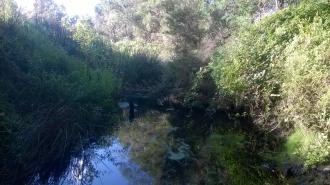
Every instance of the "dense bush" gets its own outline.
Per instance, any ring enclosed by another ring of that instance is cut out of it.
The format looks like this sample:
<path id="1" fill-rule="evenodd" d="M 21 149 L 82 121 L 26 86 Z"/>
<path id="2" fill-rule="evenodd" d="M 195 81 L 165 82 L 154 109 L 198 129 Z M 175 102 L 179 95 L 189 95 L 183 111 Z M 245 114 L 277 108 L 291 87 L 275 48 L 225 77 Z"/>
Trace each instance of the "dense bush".
<path id="1" fill-rule="evenodd" d="M 328 136 L 330 132 L 330 103 L 329 99 L 330 87 L 329 83 L 330 75 L 330 4 L 319 2 L 306 2 L 297 7 L 289 7 L 272 16 L 267 17 L 253 25 L 245 31 L 239 33 L 228 42 L 225 46 L 220 48 L 214 58 L 212 66 L 213 70 L 213 75 L 219 90 L 233 98 L 238 106 L 246 106 L 259 125 L 269 129 L 278 128 L 278 124 L 285 128 L 290 128 L 294 127 L 305 130 L 306 133 L 313 133 L 313 138 L 317 137 L 319 141 L 324 146 L 306 147 L 306 145 L 297 145 L 294 151 L 299 156 L 303 156 L 306 166 L 324 161 L 328 155 L 320 157 L 318 151 L 327 150 Z M 310 143 L 317 140 L 313 139 Z"/>
<path id="2" fill-rule="evenodd" d="M 111 70 L 103 69 L 93 69 L 88 67 L 87 63 L 78 58 L 68 55 L 66 51 L 52 43 L 43 33 L 31 27 L 28 24 L 14 29 L 10 28 L 10 33 L 5 28 L 1 29 L 1 39 L 4 46 L 0 49 L 4 50 L 2 56 L 4 59 L 1 63 L 1 77 L 3 90 L 8 93 L 11 98 L 12 103 L 23 105 L 33 102 L 46 103 L 54 103 L 60 99 L 64 101 L 81 101 L 88 98 L 93 103 L 98 104 L 106 102 L 111 99 L 115 81 L 111 74 Z M 43 93 L 51 93 L 53 96 L 44 96 Z M 97 92 L 100 101 L 96 101 L 95 96 Z M 40 101 L 44 98 L 49 98 L 44 102 Z"/>
<path id="3" fill-rule="evenodd" d="M 330 69 L 329 60 L 329 49 L 330 5 L 325 3 L 315 3 L 305 3 L 296 8 L 288 8 L 270 17 L 265 18 L 248 29 L 247 31 L 241 32 L 215 55 L 213 66 L 214 71 L 213 76 L 219 88 L 224 92 L 234 97 L 239 105 L 249 105 L 251 113 L 265 123 L 275 116 L 279 122 L 289 126 L 289 123 L 301 126 L 312 127 L 329 132 L 329 73 Z"/>
<path id="4" fill-rule="evenodd" d="M 50 165 L 66 163 L 61 168 L 69 164 L 65 156 L 69 156 L 84 139 L 102 135 L 95 133 L 103 132 L 113 124 L 114 115 L 110 115 L 114 109 L 114 91 L 117 86 L 112 70 L 105 68 L 101 69 L 92 66 L 82 57 L 69 55 L 67 51 L 50 39 L 44 31 L 28 21 L 14 23 L 1 21 L 0 27 L 0 133 L 1 158 L 0 163 L 0 182 L 8 184 L 25 184 L 38 175 L 41 181 L 46 181 L 57 174 L 45 174 Z M 47 158 L 46 152 L 51 155 L 52 161 Z M 16 173 L 21 173 L 20 177 L 14 178 Z"/>

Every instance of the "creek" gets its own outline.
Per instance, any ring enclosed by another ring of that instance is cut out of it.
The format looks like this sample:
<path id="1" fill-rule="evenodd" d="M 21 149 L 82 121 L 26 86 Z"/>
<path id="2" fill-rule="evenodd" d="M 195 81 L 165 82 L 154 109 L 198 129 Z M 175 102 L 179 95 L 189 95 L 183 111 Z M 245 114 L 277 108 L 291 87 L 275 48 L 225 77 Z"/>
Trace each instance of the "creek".
<path id="1" fill-rule="evenodd" d="M 265 160 L 256 155 L 246 148 L 247 136 L 238 131 L 229 131 L 226 127 L 233 127 L 237 122 L 230 120 L 225 116 L 209 117 L 205 112 L 198 114 L 190 114 L 172 108 L 163 110 L 147 109 L 142 111 L 142 108 L 137 111 L 135 120 L 124 119 L 110 133 L 102 133 L 102 137 L 95 139 L 87 139 L 81 147 L 67 154 L 65 165 L 60 161 L 45 168 L 50 171 L 42 171 L 42 179 L 38 175 L 34 176 L 33 184 L 39 185 L 44 184 L 77 185 L 181 185 L 192 185 L 243 184 L 276 184 L 280 183 L 275 173 L 267 166 Z M 123 114 L 128 116 L 127 111 Z"/>

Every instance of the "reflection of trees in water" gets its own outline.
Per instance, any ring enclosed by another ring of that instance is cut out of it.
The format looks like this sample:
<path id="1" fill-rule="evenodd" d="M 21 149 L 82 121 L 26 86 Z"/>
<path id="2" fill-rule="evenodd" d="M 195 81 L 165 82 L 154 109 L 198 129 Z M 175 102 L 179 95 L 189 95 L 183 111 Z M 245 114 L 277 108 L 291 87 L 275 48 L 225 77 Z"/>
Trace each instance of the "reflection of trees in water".
<path id="1" fill-rule="evenodd" d="M 172 127 L 168 120 L 168 115 L 160 112 L 152 111 L 137 119 L 132 123 L 123 126 L 119 131 L 119 138 L 123 144 L 130 147 L 130 151 L 129 154 L 132 160 L 138 164 L 142 169 L 150 174 L 154 179 L 154 184 L 181 184 L 185 181 L 183 178 L 184 174 L 189 166 L 191 162 L 192 152 L 191 154 L 190 147 L 181 139 L 177 138 L 172 134 L 176 129 Z M 124 168 L 126 176 L 134 175 L 134 170 L 132 171 L 130 165 Z"/>
<path id="2" fill-rule="evenodd" d="M 121 165 L 120 166 L 122 173 L 127 179 L 130 183 L 132 185 L 150 185 L 154 184 L 153 181 L 152 177 L 151 177 L 145 172 L 140 168 L 141 167 L 134 162 L 136 161 L 128 161 L 128 162 Z"/>
<path id="3" fill-rule="evenodd" d="M 22 175 L 28 169 L 27 179 L 33 180 L 20 179 L 20 182 L 30 182 L 27 184 L 41 184 L 90 185 L 98 178 L 102 179 L 103 175 L 110 173 L 112 169 L 106 165 L 112 164 L 118 167 L 127 180 L 132 184 L 146 185 L 153 184 L 163 184 L 166 182 L 176 182 L 174 184 L 182 184 L 182 177 L 186 175 L 185 168 L 189 166 L 191 154 L 189 145 L 185 144 L 184 141 L 177 138 L 172 134 L 175 130 L 168 121 L 168 115 L 157 112 L 149 112 L 144 116 L 136 120 L 132 123 L 128 123 L 119 130 L 119 134 L 120 141 L 127 147 L 122 147 L 119 142 L 110 138 L 92 137 L 92 133 L 83 136 L 84 132 L 91 131 L 85 128 L 80 128 L 76 125 L 69 122 L 65 125 L 60 125 L 55 123 L 50 125 L 44 125 L 46 128 L 41 127 L 40 130 L 36 130 L 32 140 L 26 148 L 39 149 L 37 150 L 27 150 L 28 155 L 24 156 L 26 160 L 18 171 Z M 92 131 L 96 134 L 104 135 L 105 127 L 102 127 L 100 132 Z M 38 137 L 42 137 L 42 142 L 38 143 Z M 49 132 L 54 129 L 58 132 Z"/>
<path id="4" fill-rule="evenodd" d="M 38 171 L 35 171 L 39 174 L 34 177 L 32 182 L 27 184 L 33 184 L 37 185 L 42 184 L 48 184 L 52 185 L 63 184 L 65 180 L 65 184 L 84 185 L 90 184 L 97 175 L 98 173 L 94 167 L 90 159 L 93 154 L 92 152 L 82 152 L 79 156 L 73 157 L 68 155 L 68 161 L 55 161 L 58 163 L 57 166 L 50 166 L 47 170 L 44 165 L 42 168 L 46 170 L 42 173 Z M 36 166 L 37 169 L 42 167 Z"/>
<path id="5" fill-rule="evenodd" d="M 98 176 L 100 174 L 99 173 L 95 168 L 90 157 L 94 155 L 94 153 L 87 152 L 86 154 L 84 151 L 82 156 L 78 158 L 73 158 L 71 161 L 70 167 L 68 169 L 64 179 L 62 180 L 62 184 L 65 180 L 66 184 L 79 185 L 85 185 L 92 184 L 94 178 Z"/>
<path id="6" fill-rule="evenodd" d="M 60 184 L 62 183 L 66 185 L 91 185 L 95 179 L 100 177 L 105 174 L 111 172 L 111 167 L 108 166 L 109 162 L 115 165 L 120 165 L 121 162 L 117 160 L 117 158 L 112 153 L 121 154 L 125 153 L 125 149 L 119 150 L 112 150 L 111 145 L 113 144 L 113 140 L 110 138 L 105 138 L 97 144 L 94 143 L 90 148 L 82 152 L 82 156 L 72 158 L 68 169 Z M 100 169 L 100 166 L 104 167 L 104 169 Z"/>
<path id="7" fill-rule="evenodd" d="M 9 162 L 12 170 L 8 177 L 8 182 L 5 184 L 58 184 L 62 176 L 67 175 L 67 169 L 71 167 L 76 162 L 71 159 L 82 159 L 86 161 L 90 158 L 88 153 L 82 151 L 88 151 L 92 143 L 98 142 L 103 135 L 108 134 L 112 132 L 113 125 L 110 120 L 107 113 L 102 110 L 97 109 L 92 106 L 64 105 L 60 104 L 55 106 L 52 110 L 44 109 L 38 110 L 38 114 L 34 115 L 36 120 L 32 126 L 24 129 L 25 131 L 19 134 L 21 145 L 17 147 L 17 160 Z M 99 114 L 86 114 L 93 111 Z M 85 161 L 84 165 L 89 164 Z M 42 118 L 38 115 L 44 115 Z"/>
<path id="8" fill-rule="evenodd" d="M 164 160 L 166 156 L 167 140 L 167 136 L 170 131 L 170 126 L 166 119 L 167 119 L 165 114 L 160 114 L 155 112 L 151 112 L 137 119 L 133 122 L 127 124 L 120 128 L 118 133 L 120 141 L 126 146 L 129 146 L 130 150 L 129 154 L 132 160 L 139 164 L 143 170 L 147 171 L 156 181 L 160 179 L 162 175 L 162 170 L 164 166 Z"/>
<path id="9" fill-rule="evenodd" d="M 60 184 L 62 183 L 66 185 L 89 185 L 93 184 L 94 180 L 98 178 L 102 181 L 102 177 L 105 177 L 109 174 L 113 172 L 113 167 L 115 166 L 119 169 L 129 182 L 133 185 L 139 184 L 140 185 L 152 185 L 152 180 L 150 176 L 141 170 L 141 168 L 135 163 L 129 159 L 128 154 L 128 148 L 124 147 L 120 144 L 118 140 L 107 138 L 106 142 L 100 143 L 83 152 L 81 156 L 77 158 L 73 158 L 67 173 L 65 177 Z M 109 183 L 105 181 L 104 183 Z"/>

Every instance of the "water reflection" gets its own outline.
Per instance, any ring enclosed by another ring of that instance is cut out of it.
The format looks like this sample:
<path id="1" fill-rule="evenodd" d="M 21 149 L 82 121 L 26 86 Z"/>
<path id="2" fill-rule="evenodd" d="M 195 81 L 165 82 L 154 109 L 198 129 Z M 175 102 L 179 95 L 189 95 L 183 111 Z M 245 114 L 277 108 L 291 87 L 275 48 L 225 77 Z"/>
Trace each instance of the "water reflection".
<path id="1" fill-rule="evenodd" d="M 105 146 L 92 148 L 87 151 L 84 151 L 84 155 L 79 158 L 73 158 L 69 169 L 65 178 L 63 178 L 59 184 L 66 185 L 102 185 L 107 184 L 130 185 L 136 184 L 145 185 L 151 185 L 153 180 L 148 174 L 141 170 L 140 166 L 133 161 L 129 158 L 129 153 L 130 149 L 124 146 L 120 143 L 118 139 L 109 139 L 109 145 Z"/>
<path id="2" fill-rule="evenodd" d="M 39 185 L 47 184 L 74 185 L 184 185 L 195 185 L 206 184 L 210 185 L 229 184 L 229 180 L 243 181 L 250 180 L 251 184 L 277 184 L 273 176 L 259 166 L 265 162 L 259 160 L 254 153 L 247 153 L 244 147 L 243 134 L 241 139 L 237 133 L 230 134 L 221 132 L 204 137 L 201 130 L 201 125 L 205 126 L 210 120 L 201 119 L 195 123 L 186 117 L 173 121 L 173 114 L 155 111 L 149 111 L 132 122 L 123 122 L 113 136 L 104 136 L 97 139 L 76 140 L 64 150 L 51 149 L 54 152 L 43 152 L 30 160 L 43 158 L 42 162 L 38 161 L 34 163 L 26 162 L 30 165 L 21 169 L 29 169 L 34 165 L 36 170 L 32 173 L 34 179 L 32 184 Z M 55 146 L 62 147 L 59 141 Z M 32 183 L 19 183 L 23 185 Z M 184 117 L 180 113 L 178 117 Z M 73 129 L 70 133 L 74 133 Z M 56 158 L 53 156 L 61 156 Z"/>
<path id="3" fill-rule="evenodd" d="M 194 165 L 194 155 L 191 151 L 190 146 L 182 138 L 174 136 L 174 133 L 177 129 L 173 127 L 169 121 L 169 114 L 163 113 L 156 111 L 149 111 L 142 117 L 138 118 L 132 123 L 123 124 L 118 133 L 120 141 L 126 146 L 130 148 L 130 152 L 129 154 L 130 158 L 140 165 L 142 169 L 150 174 L 154 179 L 154 184 L 167 184 L 176 185 L 191 184 L 188 179 L 194 175 L 198 175 L 190 170 Z"/>

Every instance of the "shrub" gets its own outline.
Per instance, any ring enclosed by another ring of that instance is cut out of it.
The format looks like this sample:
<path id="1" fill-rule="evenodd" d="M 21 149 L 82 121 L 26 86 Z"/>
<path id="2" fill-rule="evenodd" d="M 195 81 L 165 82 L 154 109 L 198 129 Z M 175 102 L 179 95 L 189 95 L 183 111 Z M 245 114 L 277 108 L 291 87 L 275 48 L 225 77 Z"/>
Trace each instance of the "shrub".
<path id="1" fill-rule="evenodd" d="M 247 31 L 241 32 L 227 44 L 219 49 L 218 53 L 214 57 L 212 65 L 213 69 L 213 76 L 220 90 L 234 97 L 238 105 L 247 105 L 250 107 L 251 115 L 257 118 L 262 123 L 268 123 L 275 117 L 277 122 L 283 123 L 287 126 L 300 126 L 313 127 L 318 130 L 329 131 L 329 91 L 330 65 L 329 61 L 330 43 L 329 37 L 330 31 L 330 5 L 326 3 L 312 2 L 314 3 L 303 3 L 297 7 L 290 7 L 270 17 L 265 18 L 259 22 L 251 26 Z"/>

